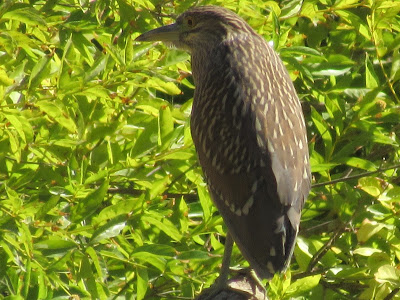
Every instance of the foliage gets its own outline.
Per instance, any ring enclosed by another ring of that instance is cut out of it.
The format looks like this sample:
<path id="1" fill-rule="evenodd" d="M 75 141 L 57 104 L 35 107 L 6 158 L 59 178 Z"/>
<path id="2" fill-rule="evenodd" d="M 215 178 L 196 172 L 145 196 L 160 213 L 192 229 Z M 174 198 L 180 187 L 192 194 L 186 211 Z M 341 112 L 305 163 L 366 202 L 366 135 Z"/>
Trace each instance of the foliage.
<path id="1" fill-rule="evenodd" d="M 153 299 L 183 297 L 191 298 L 213 282 L 218 274 L 223 248 L 224 225 L 207 193 L 191 139 L 188 120 L 194 89 L 188 54 L 156 44 L 138 44 L 132 40 L 142 32 L 172 21 L 173 17 L 193 5 L 193 1 L 127 0 L 22 0 L 2 2 L 0 9 L 0 299 Z M 232 1 L 211 0 L 197 3 L 223 5 L 244 17 L 256 31 L 272 42 L 287 66 L 303 103 L 307 121 L 314 187 L 304 210 L 301 230 L 290 272 L 274 277 L 268 288 L 270 299 L 397 299 L 400 286 L 399 176 L 400 106 L 400 3 L 395 0 L 334 0 Z M 247 265 L 235 247 L 232 266 Z"/>

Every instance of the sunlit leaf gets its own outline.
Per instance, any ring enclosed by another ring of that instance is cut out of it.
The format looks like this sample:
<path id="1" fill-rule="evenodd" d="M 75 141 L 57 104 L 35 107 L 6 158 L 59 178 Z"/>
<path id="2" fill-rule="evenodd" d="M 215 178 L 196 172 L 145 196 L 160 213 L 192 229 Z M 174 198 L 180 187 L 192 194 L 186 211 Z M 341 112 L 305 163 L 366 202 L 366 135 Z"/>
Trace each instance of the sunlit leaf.
<path id="1" fill-rule="evenodd" d="M 146 268 L 138 267 L 137 270 L 137 277 L 138 275 L 137 284 L 137 299 L 139 300 L 144 299 L 148 286 L 149 282 L 147 269 Z"/>
<path id="2" fill-rule="evenodd" d="M 84 198 L 80 199 L 76 205 L 72 207 L 71 212 L 71 219 L 75 222 L 79 221 L 90 216 L 95 213 L 99 206 L 103 201 L 107 191 L 109 184 L 106 179 L 97 189 L 94 190 Z"/>
<path id="3" fill-rule="evenodd" d="M 2 16 L 5 19 L 11 19 L 19 21 L 22 23 L 34 26 L 38 26 L 45 31 L 46 27 L 46 23 L 39 12 L 35 9 L 32 7 L 19 7 L 16 5 L 13 7 Z"/>
<path id="4" fill-rule="evenodd" d="M 374 69 L 374 67 L 370 60 L 368 55 L 366 55 L 366 59 L 365 63 L 366 67 L 366 72 L 365 77 L 366 83 L 366 87 L 372 89 L 377 88 L 380 84 L 379 79 Z"/>
<path id="5" fill-rule="evenodd" d="M 364 221 L 361 226 L 357 232 L 357 238 L 359 242 L 365 242 L 377 233 L 384 228 L 384 225 L 376 222 L 374 221 L 364 220 Z"/>
<path id="6" fill-rule="evenodd" d="M 50 57 L 46 56 L 43 56 L 38 62 L 32 70 L 31 77 L 30 75 L 29 82 L 29 90 L 33 91 L 32 90 L 39 86 L 43 79 L 47 77 L 48 75 L 49 70 L 48 66 L 50 62 Z"/>
<path id="7" fill-rule="evenodd" d="M 363 256 L 367 256 L 367 257 L 372 255 L 372 254 L 381 252 L 381 250 L 373 248 L 364 247 L 360 247 L 360 248 L 355 249 L 353 253 L 356 254 Z"/>
<path id="8" fill-rule="evenodd" d="M 400 272 L 394 267 L 390 265 L 384 265 L 378 269 L 378 271 L 375 275 L 376 280 L 381 283 L 388 282 L 395 285 L 396 286 L 400 286 Z"/>
<path id="9" fill-rule="evenodd" d="M 64 112 L 63 109 L 56 104 L 52 102 L 44 100 L 44 101 L 37 102 L 36 105 L 39 109 L 51 117 L 54 121 L 58 123 L 72 133 L 75 133 L 77 130 L 75 122 L 73 121 L 71 117 Z"/>
<path id="10" fill-rule="evenodd" d="M 96 230 L 93 234 L 90 242 L 93 244 L 93 243 L 97 243 L 102 241 L 102 240 L 111 238 L 117 236 L 126 225 L 126 217 L 122 216 L 114 219 L 110 221 Z"/>
<path id="11" fill-rule="evenodd" d="M 176 228 L 172 222 L 165 218 L 161 218 L 161 216 L 156 214 L 157 213 L 153 213 L 150 215 L 146 215 L 142 216 L 142 221 L 146 222 L 154 226 L 155 226 L 161 230 L 174 240 L 178 241 L 182 239 L 182 235 L 181 234 Z"/>
<path id="12" fill-rule="evenodd" d="M 297 295 L 301 295 L 305 292 L 310 290 L 318 285 L 321 278 L 321 275 L 317 275 L 313 276 L 310 276 L 300 279 L 296 281 L 288 287 L 286 291 L 286 295 L 289 297 L 293 297 Z"/>

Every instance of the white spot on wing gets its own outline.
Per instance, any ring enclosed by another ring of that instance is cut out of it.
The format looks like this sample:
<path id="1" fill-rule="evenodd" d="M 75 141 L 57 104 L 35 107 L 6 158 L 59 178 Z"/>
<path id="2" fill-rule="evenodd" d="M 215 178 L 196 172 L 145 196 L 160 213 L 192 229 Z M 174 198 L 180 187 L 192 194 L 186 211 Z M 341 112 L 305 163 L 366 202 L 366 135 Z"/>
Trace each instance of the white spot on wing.
<path id="1" fill-rule="evenodd" d="M 267 268 L 270 273 L 273 274 L 275 273 L 275 270 L 273 266 L 272 262 L 269 261 L 267 264 Z"/>
<path id="2" fill-rule="evenodd" d="M 255 126 L 256 124 L 256 129 L 257 131 L 261 131 L 262 130 L 261 123 L 258 117 L 256 119 Z"/>
<path id="3" fill-rule="evenodd" d="M 243 207 L 242 210 L 244 215 L 248 215 L 249 211 L 249 210 L 253 204 L 254 203 L 254 199 L 252 195 L 247 201 Z"/>
<path id="4" fill-rule="evenodd" d="M 265 145 L 262 138 L 261 139 L 260 135 L 257 135 L 257 139 L 258 145 L 262 148 L 266 147 L 265 146 Z"/>
<path id="5" fill-rule="evenodd" d="M 252 186 L 252 189 L 251 190 L 253 194 L 257 191 L 258 181 L 255 181 Z"/>
<path id="6" fill-rule="evenodd" d="M 300 139 L 298 144 L 299 148 L 299 149 L 303 149 L 303 144 L 301 139 Z"/>
<path id="7" fill-rule="evenodd" d="M 275 150 L 274 147 L 273 147 L 271 142 L 268 142 L 268 149 L 270 153 L 274 153 Z"/>
<path id="8" fill-rule="evenodd" d="M 307 171 L 305 168 L 303 174 L 303 179 L 308 179 L 308 176 Z"/>
<path id="9" fill-rule="evenodd" d="M 297 231 L 298 231 L 299 223 L 300 214 L 296 211 L 294 207 L 292 207 L 288 210 L 287 215 L 293 228 Z"/>

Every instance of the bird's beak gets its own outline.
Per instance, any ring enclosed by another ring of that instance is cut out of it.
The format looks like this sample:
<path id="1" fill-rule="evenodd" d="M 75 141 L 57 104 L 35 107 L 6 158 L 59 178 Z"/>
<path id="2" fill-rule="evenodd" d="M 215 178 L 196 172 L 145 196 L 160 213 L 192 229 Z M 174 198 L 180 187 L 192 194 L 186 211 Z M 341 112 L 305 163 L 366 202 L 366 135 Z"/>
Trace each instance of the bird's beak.
<path id="1" fill-rule="evenodd" d="M 138 42 L 147 41 L 158 41 L 174 43 L 178 41 L 179 39 L 179 28 L 177 24 L 173 22 L 173 24 L 160 27 L 153 30 L 151 30 L 142 34 L 135 39 L 135 41 L 140 41 Z"/>

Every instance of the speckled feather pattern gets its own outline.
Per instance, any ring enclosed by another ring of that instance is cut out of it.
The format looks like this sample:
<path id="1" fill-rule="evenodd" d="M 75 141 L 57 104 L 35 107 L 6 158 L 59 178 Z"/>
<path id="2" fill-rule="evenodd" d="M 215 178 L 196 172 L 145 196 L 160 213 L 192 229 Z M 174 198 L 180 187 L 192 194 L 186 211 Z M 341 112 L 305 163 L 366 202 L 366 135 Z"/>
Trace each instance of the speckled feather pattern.
<path id="1" fill-rule="evenodd" d="M 271 277 L 274 273 L 285 269 L 290 261 L 299 227 L 301 210 L 310 188 L 310 174 L 307 141 L 304 119 L 300 103 L 292 82 L 280 58 L 264 39 L 253 31 L 247 23 L 232 13 L 221 10 L 221 16 L 214 12 L 214 19 L 222 18 L 220 32 L 225 32 L 214 45 L 192 50 L 192 66 L 196 87 L 191 122 L 192 134 L 203 170 L 213 199 L 224 219 L 235 241 L 245 257 L 260 277 Z M 200 7 L 198 14 L 204 13 Z"/>
<path id="2" fill-rule="evenodd" d="M 196 86 L 191 121 L 192 136 L 209 188 L 213 200 L 220 212 L 234 240 L 244 256 L 260 277 L 270 278 L 276 272 L 284 270 L 289 265 L 299 227 L 302 207 L 310 189 L 310 177 L 309 158 L 305 125 L 302 109 L 297 95 L 288 73 L 276 52 L 241 18 L 229 10 L 215 6 L 195 7 L 178 17 L 177 22 L 183 29 L 175 46 L 191 51 L 192 71 Z M 190 29 L 183 25 L 190 19 Z"/>

